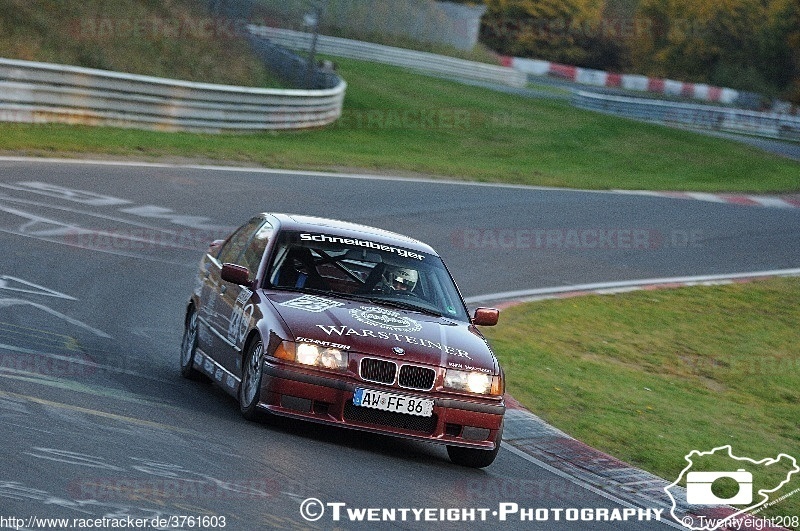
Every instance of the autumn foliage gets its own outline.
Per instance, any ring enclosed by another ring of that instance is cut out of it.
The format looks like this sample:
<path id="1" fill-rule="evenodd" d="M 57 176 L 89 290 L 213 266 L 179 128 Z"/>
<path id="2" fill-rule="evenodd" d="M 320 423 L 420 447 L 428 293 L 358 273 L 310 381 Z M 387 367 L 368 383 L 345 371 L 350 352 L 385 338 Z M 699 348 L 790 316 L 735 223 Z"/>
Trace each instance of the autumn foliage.
<path id="1" fill-rule="evenodd" d="M 488 8 L 483 20 L 482 41 L 498 52 L 514 56 L 531 57 L 602 69 L 666 77 L 685 81 L 720 85 L 800 101 L 800 1 L 793 0 L 483 0 Z"/>

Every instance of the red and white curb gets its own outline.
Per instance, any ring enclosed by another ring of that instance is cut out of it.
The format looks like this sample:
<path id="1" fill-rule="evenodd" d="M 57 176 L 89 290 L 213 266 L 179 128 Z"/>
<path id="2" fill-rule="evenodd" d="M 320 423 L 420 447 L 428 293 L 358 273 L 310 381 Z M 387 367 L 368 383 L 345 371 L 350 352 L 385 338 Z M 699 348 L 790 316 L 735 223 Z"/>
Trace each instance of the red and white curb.
<path id="1" fill-rule="evenodd" d="M 573 285 L 503 292 L 466 297 L 465 302 L 472 306 L 479 304 L 493 303 L 496 307 L 503 309 L 523 303 L 544 300 L 569 298 L 588 295 L 610 295 L 635 291 L 668 289 L 692 286 L 708 286 L 750 282 L 757 280 L 770 278 L 800 276 L 800 268 L 729 274 L 693 276 L 620 281 Z"/>
<path id="2" fill-rule="evenodd" d="M 672 517 L 673 502 L 665 490 L 672 483 L 650 473 L 634 467 L 587 445 L 551 426 L 507 395 L 506 400 L 507 407 L 502 447 L 503 449 L 580 487 L 586 489 L 626 508 L 638 510 L 661 510 L 661 522 L 676 529 L 689 529 Z M 677 502 L 674 512 L 676 517 L 682 521 L 702 517 L 719 521 L 732 517 L 737 511 L 733 507 L 722 505 L 708 506 L 701 510 Z M 770 526 L 769 522 L 752 516 L 740 520 L 735 527 L 720 526 L 715 529 L 722 531 L 760 531 L 764 530 L 785 531 L 785 528 Z M 679 487 L 671 487 L 678 490 L 686 490 Z M 686 499 L 684 492 L 679 498 Z"/>
<path id="3" fill-rule="evenodd" d="M 740 92 L 734 89 L 711 86 L 706 84 L 698 84 L 631 74 L 622 74 L 578 67 L 542 60 L 502 56 L 501 61 L 502 65 L 524 73 L 539 76 L 549 76 L 581 84 L 612 88 L 623 88 L 628 90 L 682 97 L 717 103 L 732 104 L 739 98 Z"/>
<path id="4" fill-rule="evenodd" d="M 727 193 L 719 194 L 699 192 L 644 191 L 613 190 L 615 193 L 677 199 L 697 200 L 717 203 L 747 206 L 755 206 L 777 208 L 800 208 L 800 194 L 790 194 L 778 196 L 747 195 L 741 194 L 731 194 Z"/>

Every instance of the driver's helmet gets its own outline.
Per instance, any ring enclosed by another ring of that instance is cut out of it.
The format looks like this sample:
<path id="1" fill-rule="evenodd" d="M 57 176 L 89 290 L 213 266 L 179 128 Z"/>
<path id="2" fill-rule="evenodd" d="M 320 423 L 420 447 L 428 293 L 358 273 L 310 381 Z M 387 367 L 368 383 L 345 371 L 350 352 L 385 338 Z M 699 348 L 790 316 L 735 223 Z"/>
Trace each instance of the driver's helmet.
<path id="1" fill-rule="evenodd" d="M 415 287 L 418 281 L 418 272 L 412 269 L 401 267 L 388 267 L 383 276 L 387 284 L 395 291 L 412 291 Z"/>

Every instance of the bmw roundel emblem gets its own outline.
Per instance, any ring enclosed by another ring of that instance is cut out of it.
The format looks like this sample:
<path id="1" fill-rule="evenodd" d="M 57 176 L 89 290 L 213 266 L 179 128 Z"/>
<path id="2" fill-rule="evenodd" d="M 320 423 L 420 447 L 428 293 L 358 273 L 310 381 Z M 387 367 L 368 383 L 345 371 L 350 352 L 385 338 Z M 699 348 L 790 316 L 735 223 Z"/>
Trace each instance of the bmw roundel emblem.
<path id="1" fill-rule="evenodd" d="M 403 355 L 405 354 L 405 350 L 403 348 L 399 347 L 393 347 L 393 352 L 398 355 Z"/>

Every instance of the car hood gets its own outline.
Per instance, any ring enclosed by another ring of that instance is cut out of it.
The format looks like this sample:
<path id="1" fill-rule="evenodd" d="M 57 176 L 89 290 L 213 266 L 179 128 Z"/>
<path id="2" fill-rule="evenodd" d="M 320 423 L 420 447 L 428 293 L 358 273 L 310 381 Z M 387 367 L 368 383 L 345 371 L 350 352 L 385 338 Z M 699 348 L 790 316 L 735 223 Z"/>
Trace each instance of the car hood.
<path id="1" fill-rule="evenodd" d="M 295 293 L 265 293 L 285 323 L 295 340 L 317 342 L 363 354 L 370 354 L 395 360 L 497 374 L 498 366 L 491 351 L 483 338 L 471 324 L 370 303 Z"/>

